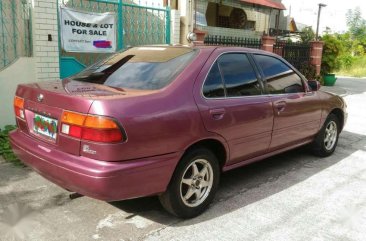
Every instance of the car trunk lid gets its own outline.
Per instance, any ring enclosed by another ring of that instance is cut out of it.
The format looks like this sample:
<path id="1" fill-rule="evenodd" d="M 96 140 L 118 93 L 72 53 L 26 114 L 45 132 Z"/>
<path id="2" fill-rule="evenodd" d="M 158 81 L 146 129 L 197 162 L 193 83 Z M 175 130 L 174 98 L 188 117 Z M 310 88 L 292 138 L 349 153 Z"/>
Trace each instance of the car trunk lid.
<path id="1" fill-rule="evenodd" d="M 60 133 L 61 117 L 64 110 L 87 114 L 94 100 L 102 98 L 127 95 L 124 92 L 102 85 L 87 83 L 65 79 L 62 81 L 56 81 L 40 82 L 36 83 L 19 85 L 17 90 L 16 95 L 24 99 L 25 121 L 18 118 L 17 122 L 20 129 L 27 134 L 43 142 L 53 145 L 58 149 L 76 155 L 80 155 L 80 139 L 70 137 Z"/>

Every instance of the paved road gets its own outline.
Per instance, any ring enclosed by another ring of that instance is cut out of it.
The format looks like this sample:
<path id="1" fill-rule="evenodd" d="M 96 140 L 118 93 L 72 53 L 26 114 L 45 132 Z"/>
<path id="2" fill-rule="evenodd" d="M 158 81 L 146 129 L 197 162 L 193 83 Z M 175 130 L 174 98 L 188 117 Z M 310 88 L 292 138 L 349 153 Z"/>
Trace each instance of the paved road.
<path id="1" fill-rule="evenodd" d="M 365 240 L 366 234 L 366 109 L 366 80 L 356 79 L 338 79 L 336 87 L 329 89 L 344 95 L 348 104 L 349 119 L 344 131 L 340 136 L 339 145 L 334 155 L 323 159 L 315 158 L 303 149 L 292 151 L 240 169 L 234 170 L 223 175 L 217 197 L 207 212 L 197 218 L 185 221 L 177 219 L 165 213 L 156 198 L 147 198 L 111 203 L 107 203 L 84 197 L 70 200 L 67 192 L 47 181 L 27 168 L 17 168 L 0 160 L 0 239 L 8 240 L 14 236 L 29 240 L 197 240 L 352 240 Z"/>

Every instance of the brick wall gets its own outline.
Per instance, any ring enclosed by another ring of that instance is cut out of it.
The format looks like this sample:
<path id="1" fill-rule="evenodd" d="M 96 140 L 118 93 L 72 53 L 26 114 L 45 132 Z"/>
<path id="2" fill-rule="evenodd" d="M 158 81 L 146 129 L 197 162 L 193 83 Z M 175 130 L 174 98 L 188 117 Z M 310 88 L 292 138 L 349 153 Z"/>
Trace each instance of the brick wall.
<path id="1" fill-rule="evenodd" d="M 34 0 L 33 17 L 33 47 L 35 60 L 36 74 L 37 81 L 54 80 L 59 78 L 59 58 L 58 37 L 57 10 L 57 6 L 56 1 L 44 0 Z M 48 38 L 50 34 L 51 39 Z"/>

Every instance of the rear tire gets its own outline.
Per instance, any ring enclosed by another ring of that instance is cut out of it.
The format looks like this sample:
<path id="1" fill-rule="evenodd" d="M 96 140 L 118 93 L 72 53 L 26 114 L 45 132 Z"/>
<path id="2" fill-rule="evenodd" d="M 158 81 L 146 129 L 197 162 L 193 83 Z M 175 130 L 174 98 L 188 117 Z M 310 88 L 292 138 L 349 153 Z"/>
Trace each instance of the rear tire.
<path id="1" fill-rule="evenodd" d="M 165 193 L 160 195 L 159 199 L 162 205 L 167 211 L 176 216 L 182 218 L 192 218 L 197 216 L 207 209 L 207 208 L 214 198 L 218 185 L 220 172 L 217 158 L 210 150 L 203 148 L 198 148 L 189 151 L 184 155 L 176 168 L 170 183 Z"/>
<path id="2" fill-rule="evenodd" d="M 334 152 L 337 145 L 340 128 L 339 120 L 336 115 L 332 114 L 330 114 L 327 118 L 322 128 L 317 135 L 315 139 L 311 145 L 312 151 L 314 155 L 322 157 L 325 157 L 329 156 Z"/>

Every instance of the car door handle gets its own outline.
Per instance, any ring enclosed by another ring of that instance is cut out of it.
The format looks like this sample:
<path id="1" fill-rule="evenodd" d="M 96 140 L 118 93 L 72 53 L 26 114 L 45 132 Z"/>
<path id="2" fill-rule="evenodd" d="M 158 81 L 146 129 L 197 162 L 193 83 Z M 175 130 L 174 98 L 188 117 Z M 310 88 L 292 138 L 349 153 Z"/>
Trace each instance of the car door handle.
<path id="1" fill-rule="evenodd" d="M 286 106 L 286 102 L 284 101 L 278 101 L 280 102 L 275 102 L 274 105 L 277 110 L 277 114 L 280 114 L 280 112 L 284 111 Z"/>
<path id="2" fill-rule="evenodd" d="M 212 119 L 216 120 L 220 120 L 224 117 L 225 113 L 225 109 L 224 108 L 221 108 L 217 109 L 213 109 L 209 110 L 210 116 L 211 114 Z"/>

